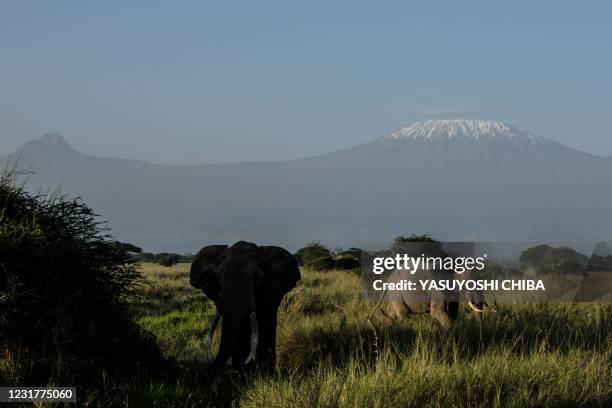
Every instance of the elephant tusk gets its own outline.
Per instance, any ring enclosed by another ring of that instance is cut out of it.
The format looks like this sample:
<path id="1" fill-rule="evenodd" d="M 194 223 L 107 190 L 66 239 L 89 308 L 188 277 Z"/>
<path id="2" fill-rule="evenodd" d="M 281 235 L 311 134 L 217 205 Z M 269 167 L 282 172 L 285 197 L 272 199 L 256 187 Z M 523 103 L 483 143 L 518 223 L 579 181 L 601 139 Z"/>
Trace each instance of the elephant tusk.
<path id="1" fill-rule="evenodd" d="M 469 306 L 475 311 L 479 313 L 483 313 L 483 309 L 479 309 L 470 301 L 468 301 Z"/>
<path id="2" fill-rule="evenodd" d="M 206 351 L 209 357 L 212 358 L 212 342 L 214 334 L 215 331 L 221 317 L 219 313 L 217 312 L 216 312 L 211 322 L 211 324 L 209 328 L 206 340 Z"/>
<path id="3" fill-rule="evenodd" d="M 254 311 L 250 313 L 251 335 L 250 340 L 251 348 L 250 353 L 244 364 L 247 364 L 255 358 L 258 342 L 258 328 L 256 315 Z"/>

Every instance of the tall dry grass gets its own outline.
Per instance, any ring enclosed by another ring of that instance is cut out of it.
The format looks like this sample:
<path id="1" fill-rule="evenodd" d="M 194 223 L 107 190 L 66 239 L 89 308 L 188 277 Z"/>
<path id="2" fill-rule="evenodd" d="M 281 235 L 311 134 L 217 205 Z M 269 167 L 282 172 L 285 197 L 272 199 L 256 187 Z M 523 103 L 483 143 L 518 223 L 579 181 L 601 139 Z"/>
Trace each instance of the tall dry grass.
<path id="1" fill-rule="evenodd" d="M 216 392 L 211 388 L 207 371 L 209 361 L 203 350 L 203 338 L 214 307 L 200 292 L 188 287 L 188 264 L 168 268 L 144 264 L 142 269 L 150 282 L 143 299 L 134 305 L 134 316 L 141 325 L 154 333 L 166 355 L 177 359 L 183 366 L 181 376 L 173 383 L 158 383 L 128 392 L 133 404 L 168 406 L 204 406 L 235 405 L 268 407 L 445 406 L 539 406 L 609 406 L 612 396 L 612 305 L 608 303 L 507 304 L 500 306 L 498 313 L 488 315 L 480 325 L 467 310 L 462 310 L 459 320 L 449 330 L 442 329 L 426 315 L 418 315 L 400 323 L 389 320 L 380 313 L 375 315 L 374 322 L 380 336 L 378 361 L 373 356 L 373 334 L 367 320 L 374 303 L 361 299 L 361 281 L 355 274 L 341 271 L 323 272 L 303 271 L 301 284 L 285 298 L 280 310 L 278 333 L 278 370 L 274 376 L 257 376 L 244 380 L 227 372 Z"/>

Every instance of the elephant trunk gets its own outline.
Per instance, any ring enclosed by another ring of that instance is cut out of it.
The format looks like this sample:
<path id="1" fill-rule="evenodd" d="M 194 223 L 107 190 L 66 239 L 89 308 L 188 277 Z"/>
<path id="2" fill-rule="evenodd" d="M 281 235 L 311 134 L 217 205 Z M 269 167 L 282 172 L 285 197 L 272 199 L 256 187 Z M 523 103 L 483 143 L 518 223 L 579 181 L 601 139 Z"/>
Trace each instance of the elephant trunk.
<path id="1" fill-rule="evenodd" d="M 235 314 L 229 313 L 223 313 L 221 328 L 222 332 L 219 350 L 213 364 L 216 371 L 221 370 L 225 364 L 235 348 L 237 343 L 242 319 Z M 244 362 L 245 365 L 254 360 L 256 354 L 258 343 L 258 325 L 255 311 L 252 311 L 249 316 L 251 330 L 250 339 L 250 352 L 247 358 Z M 221 317 L 217 312 L 213 318 L 208 332 L 207 341 L 207 348 L 210 356 L 212 354 L 211 347 L 213 334 Z"/>
<path id="2" fill-rule="evenodd" d="M 252 311 L 249 316 L 250 320 L 251 331 L 250 340 L 250 351 L 249 355 L 244 364 L 247 364 L 254 359 L 256 353 L 258 342 L 258 328 L 256 315 L 255 311 Z"/>
<path id="3" fill-rule="evenodd" d="M 213 364 L 213 367 L 216 372 L 220 371 L 225 365 L 235 347 L 239 333 L 241 320 L 239 315 L 228 313 L 224 313 L 223 316 L 221 328 L 222 330 L 219 350 Z"/>

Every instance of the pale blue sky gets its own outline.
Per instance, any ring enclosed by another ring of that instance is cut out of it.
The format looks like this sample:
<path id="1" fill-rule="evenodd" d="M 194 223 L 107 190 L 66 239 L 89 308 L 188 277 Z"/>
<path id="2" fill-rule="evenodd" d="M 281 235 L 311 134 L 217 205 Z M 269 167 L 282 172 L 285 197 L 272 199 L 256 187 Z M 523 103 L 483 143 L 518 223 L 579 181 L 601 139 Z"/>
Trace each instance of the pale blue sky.
<path id="1" fill-rule="evenodd" d="M 75 148 L 88 153 L 173 163 L 196 163 L 294 158 L 351 146 L 383 135 L 391 130 L 419 119 L 444 118 L 485 118 L 505 121 L 583 150 L 602 155 L 612 155 L 610 124 L 612 111 L 612 3 L 608 1 L 419 2 L 327 1 L 232 2 L 76 1 L 0 2 L 0 156 L 45 133 L 58 130 Z"/>

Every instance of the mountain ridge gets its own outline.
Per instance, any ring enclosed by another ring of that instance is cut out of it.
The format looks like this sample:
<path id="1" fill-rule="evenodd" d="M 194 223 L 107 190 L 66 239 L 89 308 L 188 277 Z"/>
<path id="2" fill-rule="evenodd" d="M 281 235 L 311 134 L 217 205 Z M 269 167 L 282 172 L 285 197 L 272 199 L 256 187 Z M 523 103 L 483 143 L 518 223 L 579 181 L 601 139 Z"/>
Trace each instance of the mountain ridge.
<path id="1" fill-rule="evenodd" d="M 422 121 L 398 128 L 383 136 L 361 144 L 316 155 L 292 159 L 256 161 L 242 161 L 213 163 L 167 164 L 144 160 L 123 158 L 114 156 L 102 157 L 81 152 L 72 147 L 59 132 L 48 133 L 37 139 L 30 140 L 13 152 L 4 157 L 0 156 L 0 160 L 13 159 L 18 159 L 22 156 L 30 156 L 37 153 L 29 149 L 53 148 L 56 152 L 64 150 L 62 160 L 69 154 L 79 155 L 102 160 L 122 160 L 147 165 L 166 166 L 170 167 L 179 166 L 190 166 L 188 167 L 265 163 L 279 163 L 306 160 L 361 149 L 368 150 L 372 146 L 377 146 L 389 142 L 413 142 L 438 140 L 446 134 L 447 141 L 474 142 L 485 142 L 494 139 L 499 139 L 513 143 L 520 142 L 528 146 L 552 145 L 593 157 L 599 156 L 570 147 L 554 140 L 535 135 L 530 132 L 503 122 L 487 120 L 475 120 L 449 119 Z M 477 131 L 477 133 L 470 135 L 466 130 Z M 612 160 L 612 156 L 602 157 L 607 160 Z"/>
<path id="2" fill-rule="evenodd" d="M 19 158 L 24 165 L 30 165 L 35 173 L 27 177 L 31 189 L 59 187 L 71 196 L 80 196 L 108 221 L 118 239 L 135 243 L 149 250 L 191 252 L 208 243 L 230 242 L 242 239 L 297 248 L 312 240 L 320 240 L 332 246 L 357 246 L 411 232 L 428 233 L 445 240 L 486 240 L 585 239 L 608 237 L 612 228 L 611 214 L 612 192 L 608 187 L 612 172 L 611 162 L 544 138 L 542 143 L 515 143 L 504 138 L 481 138 L 477 141 L 443 138 L 444 143 L 432 143 L 432 139 L 391 139 L 383 137 L 346 149 L 294 160 L 190 165 L 166 165 L 128 159 L 102 158 L 81 153 L 69 146 L 61 136 L 53 135 L 26 144 L 7 158 Z"/>

